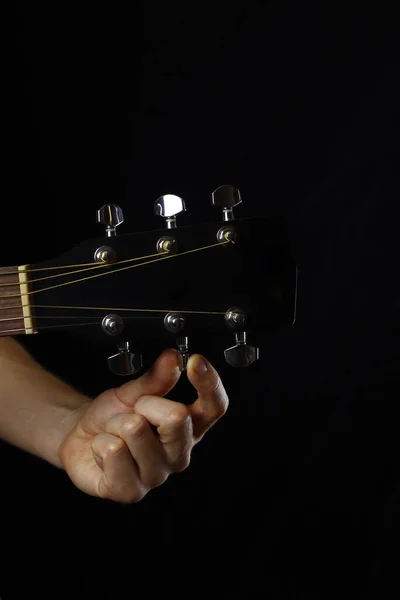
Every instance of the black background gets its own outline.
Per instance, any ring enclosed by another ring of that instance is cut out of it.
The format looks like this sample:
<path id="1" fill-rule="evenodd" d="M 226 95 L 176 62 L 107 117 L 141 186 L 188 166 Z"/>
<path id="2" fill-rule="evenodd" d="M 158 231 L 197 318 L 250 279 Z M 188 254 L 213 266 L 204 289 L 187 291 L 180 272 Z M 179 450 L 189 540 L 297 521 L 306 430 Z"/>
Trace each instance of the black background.
<path id="1" fill-rule="evenodd" d="M 45 596 L 136 598 L 141 593 L 189 597 L 204 593 L 230 597 L 321 598 L 348 592 L 357 597 L 391 598 L 398 559 L 399 422 L 397 253 L 398 149 L 397 145 L 398 65 L 394 15 L 384 7 L 330 3 L 264 3 L 249 1 L 213 5 L 148 2 L 126 7 L 19 6 L 7 23 L 7 48 L 3 58 L 2 265 L 37 262 L 56 256 L 81 240 L 100 234 L 93 215 L 103 203 L 118 203 L 125 213 L 124 231 L 138 231 L 157 226 L 151 205 L 166 190 L 184 196 L 188 205 L 187 223 L 212 216 L 209 193 L 221 183 L 235 183 L 243 193 L 242 215 L 268 214 L 286 219 L 299 272 L 298 312 L 295 327 L 270 336 L 265 342 L 262 367 L 247 375 L 222 367 L 221 374 L 232 402 L 228 413 L 193 452 L 191 467 L 148 495 L 141 503 L 126 507 L 85 496 L 73 487 L 66 474 L 6 444 L 1 445 L 2 556 L 0 592 L 3 599 Z M 87 394 L 96 395 L 110 382 L 89 341 L 77 344 L 58 333 L 24 342 L 41 363 Z M 187 388 L 180 386 L 171 396 L 179 400 Z"/>

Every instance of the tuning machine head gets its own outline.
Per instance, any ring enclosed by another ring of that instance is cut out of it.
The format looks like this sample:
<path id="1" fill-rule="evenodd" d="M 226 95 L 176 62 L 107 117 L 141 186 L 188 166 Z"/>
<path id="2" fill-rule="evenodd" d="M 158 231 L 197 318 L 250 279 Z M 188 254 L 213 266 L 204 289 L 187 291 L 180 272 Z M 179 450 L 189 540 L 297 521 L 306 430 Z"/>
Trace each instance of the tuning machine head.
<path id="1" fill-rule="evenodd" d="M 123 340 L 118 346 L 118 352 L 108 358 L 108 366 L 110 371 L 114 374 L 121 376 L 126 376 L 133 375 L 141 369 L 143 365 L 143 359 L 141 354 L 135 354 L 130 351 L 129 342 Z"/>
<path id="2" fill-rule="evenodd" d="M 178 196 L 171 194 L 166 194 L 157 199 L 154 206 L 154 211 L 157 216 L 165 217 L 166 221 L 166 225 L 169 230 L 177 227 L 176 216 L 182 212 L 186 211 L 186 206 L 184 200 Z"/>
<path id="3" fill-rule="evenodd" d="M 111 237 L 116 235 L 116 228 L 124 222 L 124 219 L 122 209 L 118 206 L 114 204 L 106 204 L 101 207 L 96 213 L 96 223 L 102 224 L 106 226 L 105 233 L 107 237 Z"/>
<path id="4" fill-rule="evenodd" d="M 242 202 L 240 191 L 232 185 L 221 185 L 212 192 L 211 197 L 211 203 L 218 206 L 222 207 L 224 221 L 230 221 L 234 219 L 233 208 Z"/>
<path id="5" fill-rule="evenodd" d="M 242 368 L 250 365 L 259 359 L 259 348 L 247 344 L 246 337 L 246 332 L 235 332 L 235 345 L 225 350 L 224 353 L 225 359 L 227 363 L 234 367 Z"/>
<path id="6" fill-rule="evenodd" d="M 189 359 L 189 344 L 188 337 L 185 333 L 186 325 L 186 318 L 182 313 L 176 312 L 171 312 L 166 314 L 164 321 L 164 326 L 167 331 L 175 335 L 176 343 L 182 358 L 182 370 L 186 369 Z"/>
<path id="7" fill-rule="evenodd" d="M 247 344 L 247 334 L 245 330 L 247 323 L 247 315 L 243 309 L 236 307 L 231 307 L 225 314 L 225 322 L 229 328 L 234 329 L 235 345 L 225 350 L 224 354 L 226 362 L 232 366 L 242 368 L 250 365 L 259 359 L 259 348 Z"/>

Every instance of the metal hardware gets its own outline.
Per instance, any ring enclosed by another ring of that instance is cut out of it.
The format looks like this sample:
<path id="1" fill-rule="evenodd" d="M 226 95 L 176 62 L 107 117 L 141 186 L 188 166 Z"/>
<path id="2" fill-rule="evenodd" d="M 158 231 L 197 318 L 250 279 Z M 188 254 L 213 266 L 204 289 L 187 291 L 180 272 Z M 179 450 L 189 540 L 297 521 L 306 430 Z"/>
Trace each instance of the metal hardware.
<path id="1" fill-rule="evenodd" d="M 164 321 L 164 325 L 168 332 L 177 334 L 183 330 L 186 324 L 186 320 L 183 314 L 175 312 L 177 313 L 169 313 L 165 316 Z"/>
<path id="2" fill-rule="evenodd" d="M 125 341 L 118 345 L 118 353 L 109 357 L 108 360 L 108 366 L 110 371 L 115 374 L 121 376 L 125 376 L 132 375 L 139 371 L 143 366 L 143 358 L 141 354 L 135 354 L 130 351 L 129 342 Z"/>
<path id="3" fill-rule="evenodd" d="M 184 200 L 178 196 L 171 194 L 166 194 L 157 199 L 154 206 L 155 214 L 158 216 L 164 217 L 166 219 L 166 223 L 167 229 L 172 229 L 177 227 L 176 216 L 182 212 L 186 211 L 186 206 Z"/>
<path id="4" fill-rule="evenodd" d="M 233 208 L 242 202 L 240 191 L 232 185 L 222 185 L 217 188 L 212 192 L 211 199 L 211 203 L 218 206 L 222 207 L 224 221 L 230 221 L 234 219 Z"/>
<path id="5" fill-rule="evenodd" d="M 250 365 L 259 359 L 259 348 L 247 344 L 246 337 L 246 332 L 235 332 L 235 341 L 236 345 L 229 348 L 224 351 L 225 360 L 229 364 L 234 367 L 242 368 Z"/>
<path id="6" fill-rule="evenodd" d="M 101 263 L 106 263 L 111 264 L 116 262 L 117 258 L 116 253 L 114 249 L 108 246 L 101 246 L 97 248 L 94 254 L 94 261 Z"/>
<path id="7" fill-rule="evenodd" d="M 235 229 L 231 226 L 223 226 L 218 230 L 217 235 L 217 240 L 220 242 L 226 241 L 235 242 L 237 238 L 237 235 Z"/>
<path id="8" fill-rule="evenodd" d="M 176 238 L 165 236 L 160 238 L 157 242 L 157 246 L 156 246 L 158 254 L 159 253 L 164 253 L 166 252 L 170 254 L 176 254 L 178 249 L 177 242 Z"/>
<path id="9" fill-rule="evenodd" d="M 109 335 L 115 336 L 121 334 L 124 328 L 124 323 L 122 318 L 118 314 L 110 313 L 103 318 L 102 323 L 102 327 L 105 333 Z"/>
<path id="10" fill-rule="evenodd" d="M 124 220 L 122 209 L 118 206 L 114 204 L 106 204 L 99 209 L 96 213 L 96 219 L 97 223 L 105 225 L 106 227 L 105 233 L 107 237 L 111 237 L 116 235 L 116 228 L 125 221 Z"/>
<path id="11" fill-rule="evenodd" d="M 186 320 L 185 316 L 181 313 L 175 312 L 177 313 L 169 313 L 165 316 L 164 321 L 164 325 L 167 330 L 171 333 L 177 335 L 176 342 L 178 349 L 181 354 L 182 358 L 182 370 L 186 369 L 189 358 L 188 336 L 184 335 L 183 333 L 186 326 Z"/>
<path id="12" fill-rule="evenodd" d="M 188 337 L 186 336 L 181 336 L 176 339 L 176 341 L 178 349 L 181 354 L 182 358 L 182 370 L 186 370 L 187 365 L 189 360 L 189 356 Z"/>
<path id="13" fill-rule="evenodd" d="M 238 307 L 231 307 L 225 314 L 225 322 L 230 328 L 235 330 L 235 345 L 225 350 L 224 354 L 226 362 L 232 366 L 242 368 L 248 366 L 259 359 L 259 348 L 247 344 L 247 335 L 245 329 L 247 322 L 247 316 L 244 310 Z"/>
<path id="14" fill-rule="evenodd" d="M 244 328 L 247 322 L 247 317 L 245 311 L 238 307 L 231 307 L 226 311 L 225 316 L 225 323 L 230 327 L 237 330 Z"/>

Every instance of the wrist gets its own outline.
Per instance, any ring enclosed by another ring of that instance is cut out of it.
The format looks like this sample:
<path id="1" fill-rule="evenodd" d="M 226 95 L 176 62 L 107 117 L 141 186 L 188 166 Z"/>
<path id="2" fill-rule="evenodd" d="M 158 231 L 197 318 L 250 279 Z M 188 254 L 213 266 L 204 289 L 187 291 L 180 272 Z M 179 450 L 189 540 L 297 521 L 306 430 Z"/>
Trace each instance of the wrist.
<path id="1" fill-rule="evenodd" d="M 58 451 L 61 444 L 90 402 L 89 398 L 43 368 L 12 338 L 1 338 L 0 343 L 0 439 L 41 458 L 62 469 Z"/>
<path id="2" fill-rule="evenodd" d="M 56 427 L 57 433 L 57 442 L 53 445 L 52 454 L 50 462 L 59 468 L 64 469 L 64 466 L 62 458 L 62 448 L 65 440 L 74 428 L 81 417 L 90 405 L 90 400 L 83 396 L 81 403 L 75 408 L 60 408 L 57 418 L 57 423 Z"/>

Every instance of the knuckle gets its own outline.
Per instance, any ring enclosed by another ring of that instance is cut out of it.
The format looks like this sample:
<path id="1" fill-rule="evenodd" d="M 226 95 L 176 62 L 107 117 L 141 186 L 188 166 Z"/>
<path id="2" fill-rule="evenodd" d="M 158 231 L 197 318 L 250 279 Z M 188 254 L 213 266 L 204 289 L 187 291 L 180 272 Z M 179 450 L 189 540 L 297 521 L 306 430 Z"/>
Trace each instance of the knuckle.
<path id="1" fill-rule="evenodd" d="M 217 420 L 224 416 L 227 410 L 227 405 L 221 403 L 216 407 L 214 415 Z"/>
<path id="2" fill-rule="evenodd" d="M 123 429 L 123 434 L 130 437 L 134 436 L 135 437 L 142 437 L 146 433 L 147 429 L 147 421 L 143 416 L 139 415 L 133 415 L 129 420 L 125 422 Z"/>
<path id="3" fill-rule="evenodd" d="M 127 485 L 117 490 L 105 482 L 101 480 L 97 490 L 97 496 L 102 499 L 111 501 L 122 504 L 133 504 L 138 502 L 143 499 L 147 492 L 147 489 L 140 485 Z"/>
<path id="4" fill-rule="evenodd" d="M 147 492 L 143 489 L 133 488 L 135 489 L 123 491 L 124 492 L 118 500 L 120 503 L 125 504 L 134 504 L 138 502 L 143 499 Z"/>
<path id="5" fill-rule="evenodd" d="M 124 441 L 117 438 L 114 440 L 107 443 L 104 449 L 104 453 L 105 457 L 109 457 L 118 455 L 120 453 L 124 450 L 125 446 Z"/>
<path id="6" fill-rule="evenodd" d="M 217 395 L 218 401 L 215 405 L 214 412 L 215 419 L 219 419 L 226 414 L 229 404 L 229 400 L 225 390 L 222 385 L 222 381 L 219 377 L 213 392 Z"/>
<path id="7" fill-rule="evenodd" d="M 186 453 L 183 455 L 177 460 L 174 466 L 174 472 L 181 472 L 188 468 L 190 464 L 191 456 L 190 458 L 190 453 Z"/>
<path id="8" fill-rule="evenodd" d="M 188 422 L 190 418 L 190 414 L 188 409 L 185 405 L 177 403 L 175 407 L 169 411 L 167 418 L 169 425 L 174 428 L 181 428 L 185 426 Z"/>
<path id="9" fill-rule="evenodd" d="M 166 472 L 159 470 L 159 471 L 152 473 L 151 478 L 150 476 L 146 482 L 147 485 L 150 489 L 159 487 L 163 484 L 164 484 L 168 477 L 168 475 Z"/>

